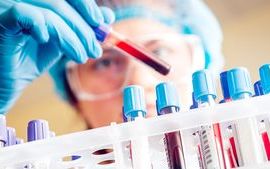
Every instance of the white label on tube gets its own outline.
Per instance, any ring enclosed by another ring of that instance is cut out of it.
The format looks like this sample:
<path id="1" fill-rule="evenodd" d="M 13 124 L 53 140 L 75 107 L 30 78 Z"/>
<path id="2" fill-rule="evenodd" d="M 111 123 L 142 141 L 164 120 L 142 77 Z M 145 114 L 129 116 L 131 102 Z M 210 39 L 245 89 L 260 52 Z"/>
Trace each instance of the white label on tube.
<path id="1" fill-rule="evenodd" d="M 268 116 L 264 117 L 264 123 L 265 129 L 269 137 L 270 137 L 270 121 Z"/>
<path id="2" fill-rule="evenodd" d="M 131 144 L 132 160 L 133 169 L 152 169 L 150 158 L 149 144 L 148 139 L 147 137 L 138 137 L 138 138 L 131 140 Z M 143 122 L 144 118 L 142 116 L 138 116 L 135 120 L 137 122 Z"/>
<path id="3" fill-rule="evenodd" d="M 199 132 L 200 136 L 200 140 L 202 149 L 203 156 L 204 166 L 206 169 L 218 169 L 220 168 L 218 158 L 218 156 L 215 144 L 215 139 L 212 126 L 201 126 L 201 130 Z"/>
<path id="4" fill-rule="evenodd" d="M 142 138 L 138 138 L 131 141 L 132 155 L 132 159 L 133 169 L 151 169 L 150 157 L 149 146 L 148 141 L 146 137 L 140 137 Z"/>
<path id="5" fill-rule="evenodd" d="M 186 169 L 199 169 L 200 167 L 200 166 L 198 159 L 196 146 L 198 142 L 199 144 L 199 140 L 196 141 L 193 135 L 191 134 L 195 132 L 195 130 L 193 129 L 189 129 L 181 131 L 182 139 L 183 148 L 185 159 Z"/>
<path id="6" fill-rule="evenodd" d="M 243 165 L 246 166 L 263 162 L 263 157 L 262 148 L 259 141 L 260 138 L 258 130 L 256 127 L 256 120 L 252 118 L 247 118 L 249 119 L 241 119 L 236 121 L 236 128 L 239 141 L 239 143 L 241 154 L 243 161 Z"/>

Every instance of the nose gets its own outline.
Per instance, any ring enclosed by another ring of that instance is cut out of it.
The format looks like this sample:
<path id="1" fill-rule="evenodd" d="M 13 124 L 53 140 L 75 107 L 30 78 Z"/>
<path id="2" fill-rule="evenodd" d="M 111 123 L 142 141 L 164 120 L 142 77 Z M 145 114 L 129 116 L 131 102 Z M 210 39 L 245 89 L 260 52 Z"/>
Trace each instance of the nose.
<path id="1" fill-rule="evenodd" d="M 131 73 L 129 81 L 129 85 L 139 85 L 143 87 L 145 92 L 145 97 L 148 114 L 147 116 L 154 116 L 156 113 L 156 109 L 155 104 L 156 100 L 155 87 L 157 84 L 161 82 L 161 81 L 152 69 L 147 67 L 147 66 L 140 63 L 134 65 Z"/>
<path id="2" fill-rule="evenodd" d="M 160 80 L 154 71 L 155 70 L 153 70 L 147 66 L 141 63 L 135 63 L 132 68 L 132 70 L 130 74 L 129 83 L 131 84 L 144 86 L 145 90 L 147 90 L 147 88 L 151 88 L 155 87 L 156 84 L 160 82 Z"/>

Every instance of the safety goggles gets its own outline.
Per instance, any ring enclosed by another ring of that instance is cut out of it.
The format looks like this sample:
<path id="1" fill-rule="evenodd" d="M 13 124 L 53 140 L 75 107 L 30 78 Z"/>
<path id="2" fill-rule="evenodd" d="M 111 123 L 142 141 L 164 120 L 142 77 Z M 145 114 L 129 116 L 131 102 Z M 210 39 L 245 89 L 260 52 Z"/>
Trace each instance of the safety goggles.
<path id="1" fill-rule="evenodd" d="M 69 62 L 67 65 L 66 75 L 72 91 L 78 100 L 97 100 L 110 98 L 120 94 L 124 86 L 127 85 L 132 77 L 133 73 L 136 69 L 140 69 L 141 73 L 141 76 L 152 76 L 161 81 L 170 81 L 178 85 L 189 83 L 190 79 L 190 74 L 195 70 L 202 69 L 204 65 L 204 56 L 202 47 L 198 38 L 192 35 L 184 36 L 175 33 L 169 34 L 163 33 L 165 34 L 149 34 L 132 40 L 147 50 L 153 53 L 158 57 L 170 64 L 172 69 L 168 76 L 162 76 L 135 59 L 126 55 L 126 54 L 107 44 L 103 44 L 103 55 L 100 59 L 94 60 L 89 60 L 86 64 L 79 65 L 73 62 Z M 189 70 L 189 72 L 185 72 L 187 64 L 192 66 Z"/>

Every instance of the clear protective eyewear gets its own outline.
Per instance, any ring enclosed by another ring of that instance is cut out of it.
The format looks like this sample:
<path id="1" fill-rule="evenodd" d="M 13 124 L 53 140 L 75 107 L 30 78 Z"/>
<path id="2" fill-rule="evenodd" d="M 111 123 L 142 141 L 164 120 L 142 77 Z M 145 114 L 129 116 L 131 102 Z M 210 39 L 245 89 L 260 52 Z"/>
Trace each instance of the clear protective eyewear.
<path id="1" fill-rule="evenodd" d="M 173 82 L 177 85 L 186 84 L 190 82 L 190 73 L 195 70 L 202 69 L 204 65 L 204 53 L 199 39 L 193 35 L 184 36 L 179 34 L 173 33 L 169 34 L 166 33 L 162 34 L 150 34 L 133 39 L 133 41 L 162 59 L 171 65 L 172 69 L 168 76 L 163 76 L 155 72 L 139 61 L 118 50 L 109 44 L 103 44 L 103 56 L 96 60 L 89 60 L 87 63 L 79 65 L 73 62 L 69 62 L 67 65 L 66 75 L 72 91 L 78 100 L 98 100 L 110 98 L 120 94 L 124 86 L 128 84 L 130 76 L 136 67 L 140 66 L 140 67 L 144 66 L 146 71 L 151 71 L 153 75 L 161 81 L 169 81 Z M 189 73 L 182 68 L 186 66 L 187 59 L 191 62 L 192 67 L 192 71 Z"/>

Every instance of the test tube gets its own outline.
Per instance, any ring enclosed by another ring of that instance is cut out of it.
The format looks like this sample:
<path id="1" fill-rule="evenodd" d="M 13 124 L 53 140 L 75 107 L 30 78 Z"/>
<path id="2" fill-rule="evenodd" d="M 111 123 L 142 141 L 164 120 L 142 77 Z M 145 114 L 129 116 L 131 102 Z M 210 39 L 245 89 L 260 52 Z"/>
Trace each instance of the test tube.
<path id="1" fill-rule="evenodd" d="M 264 93 L 261 83 L 260 79 L 258 82 L 257 80 L 254 84 L 254 89 L 255 95 L 253 96 L 260 96 L 264 95 Z"/>
<path id="2" fill-rule="evenodd" d="M 6 119 L 4 115 L 0 114 L 0 148 L 5 146 L 6 141 L 7 143 L 7 139 L 6 124 Z"/>
<path id="3" fill-rule="evenodd" d="M 122 111 L 123 120 L 124 124 L 126 122 L 128 122 L 127 117 L 125 115 L 124 111 Z"/>
<path id="4" fill-rule="evenodd" d="M 16 144 L 23 144 L 24 142 L 24 140 L 20 138 L 16 138 Z"/>
<path id="5" fill-rule="evenodd" d="M 270 64 L 264 64 L 264 65 L 260 67 L 259 71 L 261 84 L 264 94 L 270 94 Z"/>
<path id="6" fill-rule="evenodd" d="M 257 84 L 257 86 L 260 86 L 255 88 L 258 89 L 254 91 L 260 91 L 256 93 L 266 95 L 270 94 L 270 64 L 265 64 L 261 66 L 259 70 L 260 78 L 260 84 L 262 85 Z M 268 161 L 270 161 L 270 143 L 269 139 L 270 135 L 270 123 L 269 116 L 264 119 L 265 128 L 267 132 L 267 136 L 265 133 L 262 135 L 263 137 L 265 149 Z"/>
<path id="7" fill-rule="evenodd" d="M 202 157 L 199 157 L 199 159 L 202 159 L 202 168 L 207 169 L 212 169 L 225 168 L 224 163 L 225 163 L 224 156 L 222 152 L 222 148 L 223 149 L 221 136 L 220 127 L 218 123 L 215 123 L 217 124 L 202 126 L 193 134 L 199 138 L 200 142 L 200 147 L 201 153 L 199 152 L 198 154 L 202 154 Z M 198 107 L 207 107 L 215 105 L 216 91 L 214 83 L 212 76 L 209 71 L 205 70 L 201 70 L 194 73 L 193 72 L 192 79 L 194 95 L 195 100 L 198 102 Z"/>
<path id="8" fill-rule="evenodd" d="M 107 39 L 110 39 L 110 43 L 119 50 L 130 56 L 134 57 L 152 68 L 158 72 L 163 75 L 167 75 L 170 71 L 171 66 L 164 61 L 159 58 L 152 53 L 143 48 L 136 45 L 127 39 L 122 35 L 112 30 L 108 25 L 102 24 L 98 27 L 91 26 L 95 34 L 98 41 L 103 42 L 107 41 Z"/>
<path id="9" fill-rule="evenodd" d="M 227 73 L 229 72 L 225 71 L 221 73 L 220 74 L 220 81 L 223 97 L 223 98 L 221 102 L 222 103 L 230 102 L 231 101 L 231 97 L 229 91 L 228 83 L 227 78 Z"/>
<path id="10" fill-rule="evenodd" d="M 193 128 L 191 129 L 186 129 L 181 131 L 182 140 L 184 157 L 185 159 L 185 164 L 186 168 L 198 168 L 202 169 L 204 167 L 202 163 L 203 161 L 202 152 L 199 135 L 198 134 L 198 128 Z M 190 110 L 199 108 L 198 107 L 198 104 L 194 97 L 194 92 L 192 92 L 192 105 L 190 106 Z"/>
<path id="11" fill-rule="evenodd" d="M 50 137 L 50 132 L 48 122 L 45 120 L 33 120 L 28 123 L 27 134 L 28 142 L 39 140 L 46 139 Z"/>
<path id="12" fill-rule="evenodd" d="M 220 125 L 222 125 L 223 137 L 224 142 L 223 147 L 224 155 L 226 163 L 226 167 L 229 168 L 229 166 L 232 168 L 238 167 L 239 165 L 239 161 L 240 153 L 239 144 L 237 138 L 237 136 L 236 127 L 234 123 L 230 121 L 231 122 L 225 122 Z M 230 102 L 232 101 L 229 91 L 229 89 L 227 77 L 228 71 L 223 71 L 225 72 L 220 73 L 220 81 L 223 97 L 223 98 L 220 102 L 220 104 Z"/>
<path id="13" fill-rule="evenodd" d="M 52 131 L 51 132 L 50 130 L 49 135 L 51 138 L 56 136 L 56 133 Z"/>
<path id="14" fill-rule="evenodd" d="M 124 90 L 123 97 L 124 107 L 123 105 L 123 110 L 128 122 L 133 121 L 137 122 L 138 130 L 138 132 L 144 128 L 140 128 L 140 124 L 144 121 L 144 117 L 146 116 L 146 108 L 144 95 L 144 91 L 142 87 L 134 85 L 130 85 L 132 86 L 127 86 Z M 132 161 L 133 169 L 150 169 L 152 168 L 150 159 L 150 155 L 148 138 L 142 136 L 131 140 L 131 147 Z"/>
<path id="15" fill-rule="evenodd" d="M 240 155 L 239 159 L 241 158 L 241 161 L 239 160 L 239 166 L 243 167 L 241 166 L 256 164 L 261 163 L 263 160 L 263 154 L 261 150 L 260 138 L 259 133 L 257 127 L 257 122 L 255 118 L 246 118 L 248 119 L 243 119 L 235 120 L 234 122 L 236 126 L 237 133 L 241 156 Z M 227 76 L 229 87 L 230 97 L 231 95 L 232 100 L 238 100 L 247 99 L 251 97 L 252 95 L 252 87 L 251 82 L 250 75 L 246 68 L 241 67 L 239 68 L 232 69 L 228 72 Z"/>
<path id="16" fill-rule="evenodd" d="M 5 147 L 12 146 L 12 145 L 16 145 L 16 132 L 15 128 L 7 127 L 7 141 L 5 145 Z"/>
<path id="17" fill-rule="evenodd" d="M 30 142 L 50 138 L 50 134 L 49 125 L 47 121 L 46 120 L 42 120 L 38 119 L 40 120 L 33 120 L 28 123 L 27 132 L 27 138 L 28 142 Z M 39 168 L 49 168 L 50 162 L 48 159 L 43 159 L 45 160 L 40 160 L 35 162 L 26 164 L 26 166 L 25 167 L 30 169 Z"/>
<path id="18" fill-rule="evenodd" d="M 270 134 L 270 125 L 269 116 L 267 115 L 262 115 L 258 117 L 257 116 L 257 121 L 259 125 L 259 132 L 261 136 L 262 140 L 262 143 L 264 147 L 266 159 L 269 161 L 270 159 L 270 142 L 269 138 Z M 261 85 L 261 81 L 258 81 L 254 83 L 254 89 L 255 93 L 254 97 L 260 96 L 264 95 L 263 89 Z"/>
<path id="19" fill-rule="evenodd" d="M 157 107 L 157 112 L 159 116 L 165 114 L 176 113 L 180 111 L 179 98 L 177 93 L 177 89 L 175 87 L 172 83 L 161 83 L 156 86 L 156 95 L 157 99 L 156 103 Z M 185 169 L 184 153 L 183 152 L 182 141 L 181 136 L 179 131 L 175 131 L 177 132 L 173 132 L 167 133 L 165 135 L 166 143 L 165 143 L 167 154 L 168 159 L 169 169 Z"/>
<path id="20" fill-rule="evenodd" d="M 190 107 L 191 110 L 194 109 L 198 108 L 198 104 L 194 97 L 194 92 L 192 92 L 192 105 Z"/>

